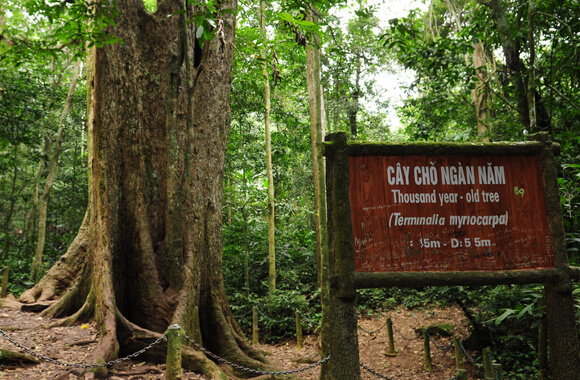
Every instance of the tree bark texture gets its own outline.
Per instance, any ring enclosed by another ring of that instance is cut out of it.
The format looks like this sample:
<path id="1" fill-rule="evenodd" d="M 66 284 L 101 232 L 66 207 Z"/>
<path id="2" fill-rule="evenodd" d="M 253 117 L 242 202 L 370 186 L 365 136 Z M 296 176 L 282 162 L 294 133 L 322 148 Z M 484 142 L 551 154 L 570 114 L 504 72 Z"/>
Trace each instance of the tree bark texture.
<path id="1" fill-rule="evenodd" d="M 235 12 L 225 13 L 216 22 L 216 37 L 201 47 L 195 39 L 196 25 L 185 21 L 195 10 L 180 0 L 162 0 L 154 14 L 147 12 L 141 0 L 118 0 L 119 17 L 109 32 L 123 39 L 121 43 L 93 49 L 88 69 L 89 187 L 89 206 L 78 235 L 66 253 L 36 286 L 20 296 L 23 302 L 59 299 L 43 313 L 48 316 L 68 316 L 60 324 L 70 324 L 95 318 L 100 330 L 100 340 L 91 360 L 102 361 L 134 352 L 160 336 L 170 324 L 180 324 L 188 336 L 201 339 L 200 343 L 216 354 L 242 365 L 264 368 L 264 358 L 248 345 L 230 310 L 224 290 L 221 260 L 222 190 L 226 144 L 230 126 L 230 91 L 235 28 Z M 222 371 L 198 351 L 184 350 L 183 365 L 213 378 L 224 378 Z M 147 351 L 146 359 L 165 360 L 165 349 L 161 347 Z M 220 3 L 221 8 L 235 11 L 237 4 L 235 0 Z"/>

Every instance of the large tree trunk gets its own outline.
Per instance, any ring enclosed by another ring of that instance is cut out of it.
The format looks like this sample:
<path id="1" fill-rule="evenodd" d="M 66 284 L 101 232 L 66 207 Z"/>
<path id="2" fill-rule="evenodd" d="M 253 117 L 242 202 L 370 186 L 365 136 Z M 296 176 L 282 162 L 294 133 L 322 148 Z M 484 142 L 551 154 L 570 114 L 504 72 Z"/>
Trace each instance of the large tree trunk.
<path id="1" fill-rule="evenodd" d="M 88 69 L 89 187 L 89 206 L 78 235 L 68 251 L 37 285 L 22 295 L 23 302 L 59 299 L 43 313 L 48 316 L 68 316 L 61 323 L 68 324 L 95 318 L 100 330 L 100 341 L 91 361 L 108 360 L 140 349 L 162 334 L 170 324 L 179 323 L 190 337 L 202 340 L 203 345 L 220 356 L 246 366 L 263 367 L 264 358 L 249 347 L 226 301 L 221 264 L 222 187 L 226 145 L 230 124 L 230 93 L 235 21 L 234 12 L 224 13 L 222 20 L 216 20 L 216 37 L 201 47 L 197 44 L 195 23 L 185 23 L 194 10 L 168 17 L 185 7 L 186 1 L 174 0 L 161 1 L 155 14 L 147 13 L 141 0 L 118 0 L 119 17 L 110 32 L 123 39 L 122 43 L 94 49 Z M 183 365 L 215 378 L 222 378 L 221 370 L 199 352 L 188 351 Z M 148 359 L 164 360 L 165 354 L 162 347 L 145 352 Z M 219 3 L 223 9 L 235 10 L 236 0 Z"/>

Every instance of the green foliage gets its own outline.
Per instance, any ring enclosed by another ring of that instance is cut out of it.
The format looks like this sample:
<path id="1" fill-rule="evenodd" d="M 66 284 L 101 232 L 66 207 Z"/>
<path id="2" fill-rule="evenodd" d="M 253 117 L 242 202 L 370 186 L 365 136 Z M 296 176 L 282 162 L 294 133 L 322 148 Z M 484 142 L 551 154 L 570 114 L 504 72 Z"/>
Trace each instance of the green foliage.
<path id="1" fill-rule="evenodd" d="M 0 67 L 0 213 L 0 264 L 11 267 L 10 291 L 17 295 L 32 285 L 28 280 L 32 258 L 36 243 L 37 211 L 34 206 L 34 195 L 35 178 L 38 172 L 38 196 L 42 193 L 51 149 L 68 89 L 70 73 L 69 63 L 54 60 L 49 66 L 45 54 L 39 54 L 25 64 L 16 64 L 18 59 L 5 59 Z M 71 111 L 67 118 L 60 162 L 62 167 L 56 179 L 49 205 L 43 271 L 49 268 L 66 250 L 76 233 L 86 209 L 87 199 L 86 141 L 82 138 L 85 134 L 86 100 L 82 84 L 73 100 Z M 39 172 L 41 164 L 45 167 Z M 10 49 L 10 54 L 17 52 Z"/>
<path id="2" fill-rule="evenodd" d="M 510 379 L 520 379 L 522 380 L 537 379 L 539 375 L 539 370 L 536 347 L 532 345 L 527 338 L 519 335 L 506 335 L 500 337 L 497 345 L 492 348 L 492 356 L 497 363 L 501 363 L 504 378 Z"/>
<path id="3" fill-rule="evenodd" d="M 48 59 L 55 59 L 63 53 L 71 52 L 78 57 L 84 55 L 87 47 L 123 42 L 107 32 L 107 27 L 113 24 L 117 14 L 117 10 L 114 2 L 101 2 L 69 1 L 61 0 L 57 1 L 31 0 L 17 1 L 7 0 L 3 3 L 7 11 L 7 23 L 2 35 L 6 43 L 0 44 L 0 60 L 13 62 L 20 64 L 44 57 Z"/>

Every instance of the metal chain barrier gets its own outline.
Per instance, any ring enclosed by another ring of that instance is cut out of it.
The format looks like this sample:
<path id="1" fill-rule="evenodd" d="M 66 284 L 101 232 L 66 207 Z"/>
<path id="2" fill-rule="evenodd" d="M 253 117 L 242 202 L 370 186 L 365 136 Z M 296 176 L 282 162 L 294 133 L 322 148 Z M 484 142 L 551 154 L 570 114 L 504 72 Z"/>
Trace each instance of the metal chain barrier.
<path id="1" fill-rule="evenodd" d="M 361 363 L 360 366 L 367 371 L 372 374 L 381 378 L 388 380 L 396 380 L 392 378 L 391 378 L 376 371 Z M 447 380 L 456 380 L 460 378 L 456 375 Z"/>
<path id="2" fill-rule="evenodd" d="M 303 321 L 304 321 L 313 325 L 319 325 L 320 323 L 320 321 L 316 321 L 312 319 L 305 317 L 307 316 L 301 315 Z"/>
<path id="3" fill-rule="evenodd" d="M 393 379 L 388 377 L 382 374 L 381 374 L 374 370 L 368 367 L 362 363 L 360 363 L 360 366 L 367 371 L 374 375 L 382 378 L 388 380 L 395 380 Z"/>
<path id="4" fill-rule="evenodd" d="M 142 349 L 125 357 L 103 363 L 95 364 L 81 364 L 64 362 L 42 355 L 23 345 L 17 342 L 5 332 L 0 329 L 0 334 L 15 346 L 35 357 L 41 360 L 62 366 L 86 369 L 104 367 L 108 367 L 137 357 L 160 343 L 167 338 L 166 333 Z M 269 371 L 250 368 L 231 362 L 218 356 L 196 342 L 185 333 L 186 340 L 195 348 L 203 352 L 208 356 L 235 369 L 262 375 L 288 375 L 303 372 L 319 366 L 330 360 L 330 355 L 322 359 L 317 362 L 304 367 L 293 370 L 281 371 Z M 372 369 L 361 363 L 361 367 L 372 374 L 387 380 L 394 380 Z M 460 341 L 461 348 L 470 361 L 474 362 L 463 346 Z M 448 380 L 457 380 L 459 376 L 454 376 Z M 409 340 L 413 339 L 406 338 L 399 333 L 404 338 Z M 381 330 L 382 327 L 374 331 Z M 429 337 L 433 342 L 431 335 Z"/>
<path id="5" fill-rule="evenodd" d="M 248 315 L 252 312 L 251 308 L 250 310 L 242 314 L 237 315 L 236 318 L 239 318 L 244 317 Z"/>
<path id="6" fill-rule="evenodd" d="M 471 363 L 476 364 L 475 360 L 472 358 L 466 350 L 461 340 L 458 340 L 458 341 L 463 352 Z"/>
<path id="7" fill-rule="evenodd" d="M 370 335 L 371 335 L 383 329 L 387 324 L 386 320 L 385 323 L 380 327 L 374 330 L 368 331 L 364 329 L 359 325 L 357 323 L 357 328 L 362 331 Z"/>
<path id="8" fill-rule="evenodd" d="M 257 308 L 258 311 L 260 315 L 261 315 L 266 319 L 271 322 L 276 323 L 281 323 L 285 322 L 289 319 L 292 317 L 287 317 L 286 319 L 282 320 L 275 320 L 269 317 L 263 313 L 260 309 L 261 308 Z"/>
<path id="9" fill-rule="evenodd" d="M 108 362 L 96 364 L 79 364 L 63 362 L 37 353 L 31 349 L 17 342 L 0 328 L 0 334 L 14 345 L 31 355 L 41 360 L 52 363 L 57 365 L 75 368 L 81 368 L 86 369 L 112 366 L 119 363 L 135 358 L 158 344 L 166 338 L 165 334 L 150 344 L 138 351 L 123 358 L 116 359 Z"/>
<path id="10" fill-rule="evenodd" d="M 393 327 L 394 331 L 404 339 L 410 341 L 416 340 L 422 337 L 419 336 L 414 338 L 409 338 L 405 336 L 393 325 Z"/>
<path id="11" fill-rule="evenodd" d="M 435 341 L 431 335 L 432 334 L 427 333 L 429 339 L 436 347 L 437 348 L 442 351 L 445 352 L 452 348 L 453 346 L 453 341 L 447 346 L 445 347 L 441 346 Z"/>
<path id="12" fill-rule="evenodd" d="M 197 343 L 193 340 L 186 334 L 185 335 L 186 340 L 190 342 L 193 346 L 195 348 L 203 352 L 208 356 L 216 360 L 233 368 L 244 371 L 264 375 L 287 375 L 302 372 L 316 367 L 330 360 L 330 355 L 322 359 L 317 362 L 307 366 L 298 369 L 285 371 L 271 371 L 259 370 L 250 368 L 240 365 L 234 363 L 222 358 L 208 350 L 204 347 Z"/>

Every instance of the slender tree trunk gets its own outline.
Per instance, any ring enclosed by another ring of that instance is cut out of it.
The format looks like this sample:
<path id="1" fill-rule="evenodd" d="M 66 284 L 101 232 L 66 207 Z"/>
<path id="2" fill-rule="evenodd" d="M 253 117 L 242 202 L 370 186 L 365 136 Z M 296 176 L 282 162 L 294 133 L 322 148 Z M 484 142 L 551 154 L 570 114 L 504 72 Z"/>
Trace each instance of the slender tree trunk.
<path id="1" fill-rule="evenodd" d="M 26 238 L 31 241 L 34 240 L 35 234 L 35 229 L 38 225 L 39 194 L 40 180 L 44 171 L 46 166 L 46 162 L 45 158 L 51 148 L 51 138 L 45 137 L 41 152 L 41 158 L 33 182 L 33 192 L 31 202 L 31 206 L 26 218 L 27 222 L 25 232 Z"/>
<path id="2" fill-rule="evenodd" d="M 529 116 L 533 114 L 536 118 L 534 124 L 537 128 L 529 132 L 545 131 L 550 132 L 552 128 L 550 117 L 540 94 L 536 91 L 533 83 L 530 83 L 532 78 L 526 75 L 527 69 L 520 57 L 520 47 L 518 43 L 512 39 L 505 10 L 502 4 L 501 0 L 479 0 L 477 1 L 489 7 L 496 22 L 506 61 L 506 66 L 509 71 L 510 79 L 514 86 L 514 92 L 519 118 L 522 125 L 527 128 L 533 123 Z M 530 5 L 532 12 L 527 15 L 533 18 L 533 3 Z M 530 20 L 529 26 L 533 32 L 533 20 Z M 534 105 L 531 111 L 530 99 L 533 99 Z M 533 47 L 529 52 L 534 56 L 535 54 Z M 530 34 L 531 42 L 533 45 L 533 35 Z M 531 57 L 532 63 L 535 57 Z M 532 89 L 528 88 L 532 85 Z"/>
<path id="3" fill-rule="evenodd" d="M 525 70 L 525 66 L 519 56 L 519 47 L 511 38 L 506 15 L 500 0 L 478 0 L 482 3 L 490 7 L 497 26 L 506 61 L 506 65 L 510 72 L 514 89 L 514 93 L 520 121 L 526 127 L 530 125 L 529 114 L 529 106 L 527 98 L 527 94 L 524 74 Z"/>
<path id="4" fill-rule="evenodd" d="M 147 12 L 141 0 L 118 0 L 118 18 L 109 31 L 125 42 L 92 49 L 88 69 L 88 99 L 89 205 L 78 235 L 64 256 L 50 269 L 39 283 L 20 297 L 23 302 L 52 299 L 58 300 L 42 313 L 47 316 L 69 316 L 58 321 L 63 325 L 94 319 L 98 325 L 99 343 L 87 362 L 105 361 L 142 349 L 162 335 L 170 324 L 180 324 L 186 333 L 215 354 L 238 364 L 255 368 L 268 368 L 262 355 L 249 345 L 234 318 L 226 298 L 222 270 L 222 194 L 225 153 L 230 125 L 230 107 L 229 102 L 234 43 L 236 1 L 219 2 L 220 10 L 228 11 L 216 15 L 215 38 L 201 46 L 195 38 L 196 25 L 186 21 L 200 11 L 180 0 L 162 0 L 154 14 Z M 215 379 L 225 378 L 221 369 L 201 352 L 183 348 L 183 366 Z M 162 344 L 143 353 L 145 360 L 165 361 L 166 347 Z"/>
<path id="5" fill-rule="evenodd" d="M 315 202 L 315 226 L 319 284 L 321 288 L 321 303 L 322 311 L 321 332 L 322 356 L 326 357 L 330 352 L 328 313 L 329 298 L 327 230 L 326 223 L 326 194 L 324 160 L 322 154 L 322 145 L 324 130 L 324 108 L 320 69 L 320 52 L 318 44 L 319 40 L 315 37 L 307 46 L 307 82 L 309 98 L 311 134 L 311 142 L 313 158 L 313 167 Z M 322 366 L 320 379 L 329 379 L 331 372 L 328 363 Z M 312 14 L 308 16 L 308 20 L 317 22 L 317 17 Z"/>
<path id="6" fill-rule="evenodd" d="M 270 116 L 271 102 L 271 97 L 269 81 L 269 76 L 264 62 L 262 69 L 264 80 L 265 117 L 266 162 L 268 186 L 269 214 L 268 218 L 269 256 L 269 292 L 273 292 L 276 288 L 276 263 L 275 240 L 275 204 L 274 185 L 272 163 L 271 134 Z M 267 45 L 267 39 L 265 21 L 265 0 L 260 0 L 260 23 L 262 38 L 265 46 Z M 266 47 L 263 47 L 262 57 L 266 62 Z"/>
<path id="7" fill-rule="evenodd" d="M 80 73 L 81 62 L 77 60 L 74 65 L 71 81 L 63 110 L 59 120 L 59 127 L 53 148 L 52 156 L 50 161 L 48 174 L 40 200 L 38 210 L 38 225 L 37 244 L 34 258 L 33 259 L 30 277 L 31 281 L 35 282 L 39 279 L 41 272 L 42 257 L 44 249 L 46 233 L 46 228 L 48 204 L 52 187 L 55 181 L 58 169 L 58 163 L 60 156 L 65 125 L 68 114 L 72 105 L 72 100 Z"/>
<path id="8" fill-rule="evenodd" d="M 4 32 L 6 24 L 6 20 L 4 6 L 4 0 L 0 0 L 0 43 L 4 43 L 5 38 L 4 36 Z M 3 89 L 0 89 L 0 100 L 2 97 L 3 93 Z M 1 61 L 0 63 L 0 68 L 1 66 Z"/>
<path id="9" fill-rule="evenodd" d="M 11 243 L 10 234 L 10 226 L 11 220 L 13 215 L 17 197 L 17 181 L 19 172 L 18 167 L 18 160 L 17 160 L 19 148 L 19 144 L 15 143 L 13 149 L 14 149 L 12 157 L 13 157 L 12 179 L 10 196 L 9 203 L 4 219 L 2 226 L 5 235 L 5 239 L 1 257 L 6 258 L 10 249 L 10 241 Z"/>
<path id="10" fill-rule="evenodd" d="M 242 205 L 243 227 L 243 239 L 244 261 L 244 271 L 246 296 L 249 298 L 250 294 L 249 267 L 249 259 L 248 236 L 248 217 L 247 213 L 246 204 Z"/>
<path id="11" fill-rule="evenodd" d="M 476 115 L 478 135 L 483 142 L 489 142 L 490 140 L 489 136 L 490 132 L 488 124 L 488 95 L 487 84 L 488 76 L 486 66 L 484 46 L 482 42 L 474 43 L 474 50 L 472 57 L 473 66 L 476 72 L 477 81 L 476 82 L 475 87 L 472 91 L 472 99 L 474 106 Z"/>
<path id="12" fill-rule="evenodd" d="M 355 86 L 354 90 L 350 96 L 351 100 L 348 105 L 348 116 L 351 135 L 355 138 L 357 137 L 358 133 L 357 115 L 360 108 L 359 100 L 360 92 L 360 65 L 357 65 L 355 76 Z"/>
<path id="13" fill-rule="evenodd" d="M 534 20 L 535 8 L 533 0 L 528 0 L 528 30 L 529 52 L 529 62 L 530 76 L 528 82 L 528 92 L 529 114 L 530 124 L 529 126 L 531 131 L 535 131 L 537 127 L 536 108 L 536 102 L 535 97 L 536 93 L 535 86 L 535 49 Z"/>
<path id="14" fill-rule="evenodd" d="M 475 71 L 476 81 L 475 88 L 471 91 L 472 101 L 474 106 L 477 125 L 477 133 L 481 140 L 485 142 L 490 142 L 489 138 L 488 115 L 487 111 L 488 107 L 488 97 L 487 82 L 488 78 L 486 64 L 484 44 L 481 42 L 473 43 L 474 51 L 471 58 L 472 65 Z M 448 0 L 444 0 L 448 10 L 455 22 L 456 30 L 459 31 L 463 30 L 460 12 L 456 8 L 452 1 Z M 466 53 L 465 58 L 466 65 L 469 65 L 469 58 Z"/>

